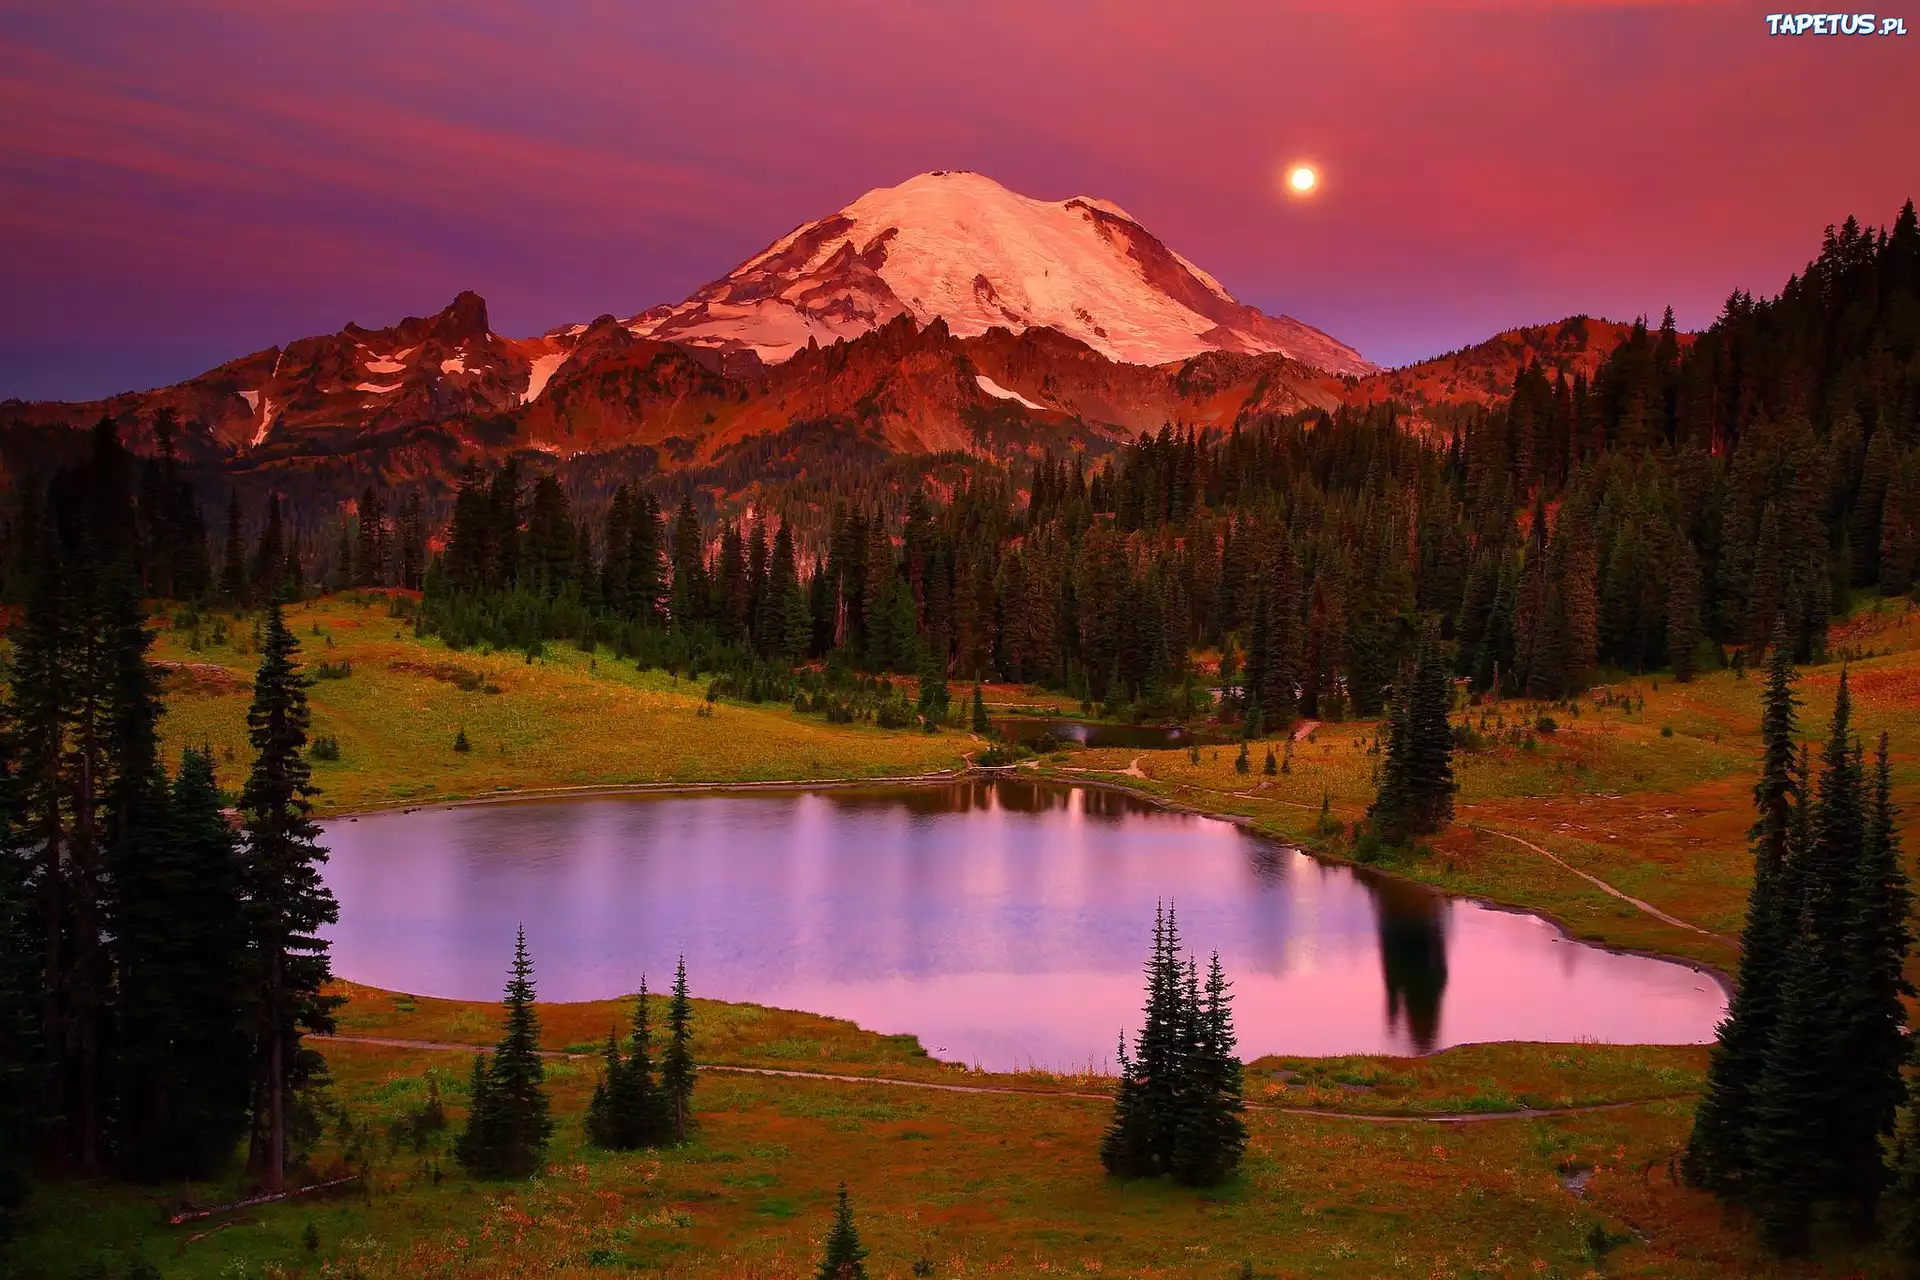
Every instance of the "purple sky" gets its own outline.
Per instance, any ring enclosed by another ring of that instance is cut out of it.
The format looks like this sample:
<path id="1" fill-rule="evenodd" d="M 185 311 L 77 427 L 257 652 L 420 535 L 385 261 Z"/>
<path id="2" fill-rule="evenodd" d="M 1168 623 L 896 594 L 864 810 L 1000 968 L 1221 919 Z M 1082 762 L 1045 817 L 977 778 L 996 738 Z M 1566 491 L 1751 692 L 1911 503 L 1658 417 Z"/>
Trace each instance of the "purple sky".
<path id="1" fill-rule="evenodd" d="M 1247 302 L 1314 323 L 1383 363 L 1401 363 L 1578 310 L 1623 318 L 1672 303 L 1683 326 L 1704 327 L 1734 286 L 1771 293 L 1817 249 L 1821 228 L 1851 212 L 1884 224 L 1920 183 L 1920 4 L 1906 38 L 1771 38 L 1756 4 L 1344 1 L 1340 3 L 901 3 L 897 0 L 671 5 L 612 0 L 374 4 L 334 0 L 10 5 L 0 60 L 0 396 L 78 398 L 161 384 L 289 338 L 434 311 L 465 287 L 488 298 L 495 331 L 515 335 L 680 298 L 796 225 L 927 168 L 975 168 L 1030 196 L 1112 198 Z M 1316 160 L 1327 182 L 1310 203 L 1276 198 L 1276 173 L 1296 157 Z"/>

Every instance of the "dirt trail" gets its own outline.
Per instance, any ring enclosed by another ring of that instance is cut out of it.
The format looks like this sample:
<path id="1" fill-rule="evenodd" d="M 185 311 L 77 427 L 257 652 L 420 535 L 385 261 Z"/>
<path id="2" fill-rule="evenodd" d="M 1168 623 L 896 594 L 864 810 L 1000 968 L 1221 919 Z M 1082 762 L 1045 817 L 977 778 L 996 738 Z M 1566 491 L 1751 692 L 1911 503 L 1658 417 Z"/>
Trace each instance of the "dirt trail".
<path id="1" fill-rule="evenodd" d="M 1537 843 L 1501 830 L 1470 822 L 1461 824 L 1474 831 L 1508 840 L 1536 853 L 1608 894 L 1665 923 L 1713 939 L 1738 950 L 1738 941 L 1665 912 L 1649 903 L 1630 895 L 1599 878 L 1573 866 Z M 1247 790 L 1233 791 L 1179 784 L 1179 789 L 1260 801 L 1264 803 L 1313 812 L 1319 812 L 1319 806 L 1260 794 L 1260 784 Z M 1137 757 L 1125 773 L 1131 776 L 1143 776 L 1137 772 L 1142 757 Z M 1352 813 L 1348 810 L 1333 809 L 1333 814 Z"/>
<path id="2" fill-rule="evenodd" d="M 1247 1109 L 1293 1115 L 1375 1123 L 1413 1123 L 1462 1124 L 1486 1121 L 1532 1119 L 1626 1109 L 1651 1103 L 1682 1100 L 1694 1094 L 1675 1094 L 1612 1102 L 1552 1108 L 1525 1108 L 1503 1111 L 1424 1114 L 1355 1112 L 1249 1103 Z M 1022 1096 L 1112 1102 L 1112 1094 L 1078 1091 L 984 1085 L 966 1085 L 885 1077 L 728 1065 L 700 1064 L 700 1071 L 802 1080 L 908 1088 L 969 1095 Z M 485 1052 L 486 1046 L 459 1043 L 348 1035 L 309 1036 L 314 1040 L 428 1051 Z M 591 1059 L 598 1054 L 540 1051 L 544 1058 Z"/>
<path id="3" fill-rule="evenodd" d="M 1669 914 L 1568 863 L 1538 844 L 1510 833 L 1468 823 L 1475 830 L 1511 841 L 1537 853 L 1610 895 L 1665 923 L 1717 940 L 1737 949 L 1739 945 L 1735 940 Z"/>

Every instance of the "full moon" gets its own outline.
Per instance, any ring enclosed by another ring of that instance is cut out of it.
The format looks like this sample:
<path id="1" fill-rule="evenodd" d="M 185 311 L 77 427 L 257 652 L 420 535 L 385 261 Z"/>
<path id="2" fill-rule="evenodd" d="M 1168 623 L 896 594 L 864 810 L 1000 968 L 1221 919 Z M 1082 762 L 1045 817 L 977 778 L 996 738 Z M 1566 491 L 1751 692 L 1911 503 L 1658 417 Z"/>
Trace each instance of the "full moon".
<path id="1" fill-rule="evenodd" d="M 1297 195 L 1304 195 L 1311 192 L 1316 187 L 1318 179 L 1316 171 L 1310 166 L 1302 164 L 1291 167 L 1286 176 L 1287 184 L 1291 192 Z"/>

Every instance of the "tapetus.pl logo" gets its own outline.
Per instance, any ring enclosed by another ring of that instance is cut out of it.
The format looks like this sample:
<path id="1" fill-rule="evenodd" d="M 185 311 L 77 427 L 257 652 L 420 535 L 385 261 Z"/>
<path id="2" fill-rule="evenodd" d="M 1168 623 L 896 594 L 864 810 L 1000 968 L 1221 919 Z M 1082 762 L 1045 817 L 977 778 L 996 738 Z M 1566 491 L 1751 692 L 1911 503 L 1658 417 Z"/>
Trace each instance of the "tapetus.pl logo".
<path id="1" fill-rule="evenodd" d="M 1774 13 L 1765 16 L 1770 33 L 1777 36 L 1837 35 L 1842 36 L 1903 36 L 1908 32 L 1905 18 L 1881 16 L 1870 13 Z"/>

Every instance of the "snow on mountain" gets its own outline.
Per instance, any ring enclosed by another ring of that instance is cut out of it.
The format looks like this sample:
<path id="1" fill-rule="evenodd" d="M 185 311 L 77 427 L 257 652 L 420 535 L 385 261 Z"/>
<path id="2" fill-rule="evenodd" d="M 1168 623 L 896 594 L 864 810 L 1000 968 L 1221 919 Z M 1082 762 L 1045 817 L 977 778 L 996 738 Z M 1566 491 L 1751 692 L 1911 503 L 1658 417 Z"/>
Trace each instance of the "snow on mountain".
<path id="1" fill-rule="evenodd" d="M 1088 196 L 1048 203 L 1015 193 L 981 174 L 937 170 L 867 194 L 833 215 L 800 227 L 680 304 L 649 309 L 627 322 L 637 335 L 699 347 L 754 352 L 768 362 L 784 361 L 810 344 L 860 336 L 904 312 L 923 325 L 938 317 L 958 337 L 1047 326 L 1083 342 L 1112 359 L 1135 364 L 1163 364 L 1211 351 L 1282 354 L 1327 372 L 1365 374 L 1376 368 L 1351 348 L 1295 319 L 1271 316 L 1236 301 L 1218 281 L 1163 244 L 1115 204 Z"/>
<path id="2" fill-rule="evenodd" d="M 976 384 L 988 394 L 997 398 L 1016 401 L 1027 408 L 1044 411 L 1046 407 L 1031 400 L 1018 392 L 1007 389 L 985 374 L 976 375 Z"/>
<path id="3" fill-rule="evenodd" d="M 976 174 L 945 171 L 872 192 L 830 217 L 801 227 L 685 302 L 622 320 L 611 314 L 520 340 L 493 333 L 482 297 L 465 291 L 439 312 L 374 329 L 356 325 L 257 351 L 174 385 L 83 404 L 0 404 L 5 422 L 70 425 L 113 416 L 134 448 L 151 448 L 154 417 L 165 408 L 179 425 L 176 444 L 192 460 L 333 455 L 420 438 L 427 427 L 482 449 L 518 445 L 562 452 L 642 444 L 682 463 L 747 438 L 851 414 L 879 427 L 888 446 L 905 452 L 969 449 L 1000 415 L 1023 410 L 1130 434 L 1166 423 L 1228 423 L 1244 412 L 1289 413 L 1338 403 L 1341 376 L 1373 369 L 1354 350 L 1299 322 L 1239 304 L 1216 279 L 1164 245 L 1115 203 L 1084 197 L 1052 203 L 1030 199 Z"/>

